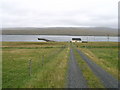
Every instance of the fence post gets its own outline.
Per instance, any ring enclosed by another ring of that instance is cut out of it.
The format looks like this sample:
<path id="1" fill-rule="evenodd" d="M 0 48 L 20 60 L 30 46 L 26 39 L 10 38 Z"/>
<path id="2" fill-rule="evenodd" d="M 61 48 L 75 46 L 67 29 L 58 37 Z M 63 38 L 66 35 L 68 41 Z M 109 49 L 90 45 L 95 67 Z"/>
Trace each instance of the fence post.
<path id="1" fill-rule="evenodd" d="M 42 55 L 42 67 L 44 63 L 44 55 Z"/>
<path id="2" fill-rule="evenodd" d="M 32 60 L 30 58 L 29 63 L 29 76 L 31 76 L 32 70 Z"/>

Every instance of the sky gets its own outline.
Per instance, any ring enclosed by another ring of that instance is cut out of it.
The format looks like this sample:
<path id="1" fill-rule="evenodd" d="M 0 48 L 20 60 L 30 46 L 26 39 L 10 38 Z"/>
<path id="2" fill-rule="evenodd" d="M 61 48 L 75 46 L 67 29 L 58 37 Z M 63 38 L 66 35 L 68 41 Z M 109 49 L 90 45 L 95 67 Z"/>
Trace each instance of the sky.
<path id="1" fill-rule="evenodd" d="M 104 27 L 117 28 L 118 26 L 118 1 L 120 0 L 0 0 L 0 23 L 0 27 L 41 27 Z"/>

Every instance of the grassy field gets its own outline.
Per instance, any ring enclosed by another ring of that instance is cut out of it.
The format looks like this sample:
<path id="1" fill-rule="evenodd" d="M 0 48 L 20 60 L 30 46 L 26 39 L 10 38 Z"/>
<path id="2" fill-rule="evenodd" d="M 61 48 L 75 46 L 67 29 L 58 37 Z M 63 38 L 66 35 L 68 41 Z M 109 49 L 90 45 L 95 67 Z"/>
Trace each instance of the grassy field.
<path id="1" fill-rule="evenodd" d="M 2 48 L 0 48 L 0 90 L 2 87 Z M 2 46 L 2 43 L 0 43 L 0 46 Z"/>
<path id="2" fill-rule="evenodd" d="M 96 63 L 106 70 L 107 72 L 111 73 L 114 77 L 118 78 L 118 43 L 116 42 L 91 42 L 87 43 L 84 43 L 80 44 L 76 43 L 76 46 L 82 51 Z"/>
<path id="3" fill-rule="evenodd" d="M 66 87 L 67 82 L 68 66 L 69 54 L 71 46 L 70 43 L 64 42 L 3 42 L 2 45 L 2 62 L 3 68 L 2 66 L 3 73 L 2 71 L 3 79 L 3 88 L 62 88 Z M 118 43 L 112 42 L 91 42 L 87 43 L 73 43 L 73 47 L 75 45 L 77 49 L 79 49 L 83 52 L 89 57 L 97 64 L 103 68 L 105 70 L 110 73 L 115 77 L 118 77 Z M 91 70 L 85 62 L 81 58 L 75 50 L 74 49 L 74 53 L 81 70 L 82 70 L 83 75 L 87 81 L 88 87 L 93 88 L 97 88 L 97 87 L 101 88 L 104 87 L 97 76 L 95 76 Z"/>
<path id="4" fill-rule="evenodd" d="M 2 57 L 3 61 L 3 88 L 21 88 L 19 87 L 26 88 L 39 88 L 37 87 L 44 88 L 49 88 L 53 87 L 57 88 L 61 87 L 65 87 L 67 67 L 68 57 L 69 50 L 68 45 L 67 43 L 45 43 L 21 42 L 3 42 L 3 53 Z M 30 59 L 31 61 L 31 65 L 29 65 Z M 30 66 L 31 68 L 31 75 L 30 72 Z"/>

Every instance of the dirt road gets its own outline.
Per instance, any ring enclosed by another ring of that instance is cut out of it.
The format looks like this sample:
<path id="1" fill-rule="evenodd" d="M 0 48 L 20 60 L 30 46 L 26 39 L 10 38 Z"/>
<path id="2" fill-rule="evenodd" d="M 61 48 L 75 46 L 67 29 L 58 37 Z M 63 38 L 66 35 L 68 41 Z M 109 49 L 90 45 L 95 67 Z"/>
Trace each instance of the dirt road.
<path id="1" fill-rule="evenodd" d="M 88 65 L 96 76 L 100 78 L 101 82 L 103 83 L 106 88 L 118 88 L 118 82 L 114 77 L 104 70 L 98 65 L 96 64 L 91 60 L 89 60 L 91 59 L 87 57 L 84 53 L 79 50 L 77 50 L 79 54 L 82 58 Z"/>
<path id="2" fill-rule="evenodd" d="M 86 80 L 84 78 L 80 69 L 80 68 L 77 63 L 75 57 L 73 53 L 73 51 L 71 48 L 70 53 L 70 58 L 69 62 L 68 75 L 68 88 L 87 88 Z"/>

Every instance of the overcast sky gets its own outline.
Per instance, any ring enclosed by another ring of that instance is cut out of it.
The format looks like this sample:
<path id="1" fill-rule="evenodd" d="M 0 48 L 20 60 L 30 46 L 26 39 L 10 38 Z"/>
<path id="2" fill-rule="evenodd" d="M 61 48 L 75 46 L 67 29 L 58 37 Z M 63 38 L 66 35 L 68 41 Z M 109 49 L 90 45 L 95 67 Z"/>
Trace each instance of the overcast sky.
<path id="1" fill-rule="evenodd" d="M 0 3 L 2 4 L 1 7 L 1 12 L 0 16 L 2 20 L 2 22 L 0 22 L 0 25 L 2 25 L 2 27 L 87 27 L 91 26 L 100 27 L 108 27 L 117 28 L 118 24 L 118 1 L 120 0 L 1 0 Z"/>

